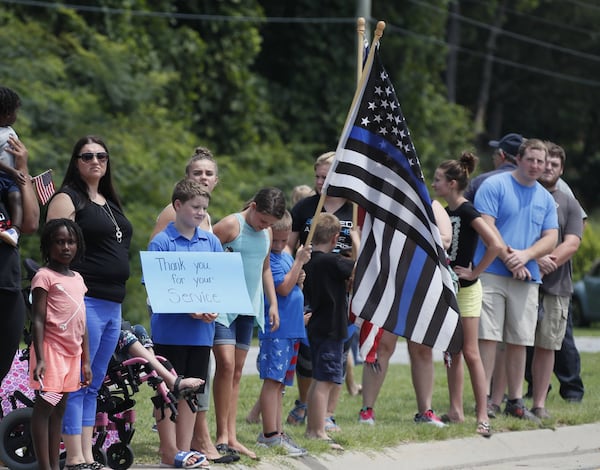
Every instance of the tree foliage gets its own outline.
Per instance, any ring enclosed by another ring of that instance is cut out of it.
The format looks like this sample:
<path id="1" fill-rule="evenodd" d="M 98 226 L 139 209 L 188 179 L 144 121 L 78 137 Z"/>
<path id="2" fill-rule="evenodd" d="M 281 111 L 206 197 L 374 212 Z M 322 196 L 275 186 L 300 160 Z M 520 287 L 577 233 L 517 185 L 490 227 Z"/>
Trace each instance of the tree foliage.
<path id="1" fill-rule="evenodd" d="M 135 322 L 145 319 L 145 293 L 141 285 L 138 252 L 144 249 L 156 216 L 168 201 L 174 183 L 183 175 L 184 165 L 196 145 L 211 147 L 220 165 L 220 180 L 209 208 L 214 221 L 238 209 L 261 186 L 279 186 L 289 194 L 294 185 L 312 182 L 312 164 L 316 155 L 335 148 L 356 87 L 356 4 L 347 1 L 203 0 L 192 2 L 180 0 L 101 0 L 79 7 L 52 0 L 33 4 L 3 3 L 0 12 L 1 84 L 16 89 L 24 102 L 15 128 L 30 150 L 32 174 L 53 167 L 55 184 L 60 185 L 74 141 L 88 133 L 104 136 L 110 150 L 116 185 L 135 230 L 131 253 L 132 273 L 124 314 Z M 487 140 L 512 131 L 556 141 L 568 149 L 567 178 L 590 210 L 599 202 L 594 179 L 600 165 L 598 56 L 599 10 L 581 2 L 553 2 L 542 0 L 461 1 L 453 13 L 448 0 L 409 0 L 405 2 L 372 2 L 371 32 L 378 18 L 388 23 L 381 43 L 381 54 L 403 108 L 428 181 L 440 160 L 457 157 L 464 148 L 488 153 Z M 476 136 L 474 126 L 487 40 L 498 11 L 502 11 L 485 113 L 484 132 Z M 459 21 L 455 102 L 448 101 L 445 79 L 448 50 L 446 39 L 449 21 Z M 37 257 L 37 237 L 23 237 L 23 255 Z"/>

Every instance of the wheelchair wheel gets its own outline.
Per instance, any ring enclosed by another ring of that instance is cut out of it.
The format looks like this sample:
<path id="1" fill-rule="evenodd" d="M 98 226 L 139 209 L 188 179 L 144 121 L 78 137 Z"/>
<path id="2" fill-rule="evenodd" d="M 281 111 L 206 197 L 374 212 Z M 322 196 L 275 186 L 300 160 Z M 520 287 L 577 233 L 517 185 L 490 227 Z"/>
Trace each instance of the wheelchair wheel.
<path id="1" fill-rule="evenodd" d="M 132 448 L 128 445 L 124 444 L 120 442 L 118 442 L 111 445 L 107 450 L 107 465 L 111 468 L 117 470 L 125 470 L 129 468 L 133 464 L 134 460 L 134 454 Z"/>
<path id="2" fill-rule="evenodd" d="M 33 442 L 30 431 L 31 429 L 31 417 L 34 410 L 29 407 L 14 410 L 4 417 L 0 423 L 0 459 L 6 466 L 12 470 L 35 470 L 37 467 L 37 462 L 33 446 Z"/>

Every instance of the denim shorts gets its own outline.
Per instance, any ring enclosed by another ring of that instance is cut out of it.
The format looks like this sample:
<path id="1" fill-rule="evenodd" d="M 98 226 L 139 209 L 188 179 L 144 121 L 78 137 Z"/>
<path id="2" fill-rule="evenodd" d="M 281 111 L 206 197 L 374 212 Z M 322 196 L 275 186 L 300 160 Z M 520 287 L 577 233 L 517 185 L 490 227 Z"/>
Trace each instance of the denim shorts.
<path id="1" fill-rule="evenodd" d="M 227 327 L 218 322 L 215 322 L 215 327 L 214 346 L 223 345 L 235 345 L 236 348 L 248 351 L 251 343 L 254 325 L 255 317 L 246 315 L 238 315 L 232 323 Z"/>
<path id="2" fill-rule="evenodd" d="M 325 382 L 332 382 L 338 384 L 343 383 L 344 370 L 343 365 L 343 356 L 344 342 L 327 338 L 313 338 L 310 338 L 310 346 L 312 358 L 312 376 L 314 380 Z"/>

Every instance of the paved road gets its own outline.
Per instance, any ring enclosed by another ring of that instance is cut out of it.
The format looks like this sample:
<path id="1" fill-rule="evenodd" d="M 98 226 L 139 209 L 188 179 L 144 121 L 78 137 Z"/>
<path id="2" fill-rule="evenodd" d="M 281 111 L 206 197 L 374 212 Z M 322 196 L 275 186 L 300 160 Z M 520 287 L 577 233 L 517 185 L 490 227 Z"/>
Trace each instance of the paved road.
<path id="1" fill-rule="evenodd" d="M 581 352 L 600 352 L 600 337 L 575 337 L 575 341 L 578 349 Z M 390 361 L 391 363 L 402 364 L 409 364 L 407 345 L 406 341 L 400 341 L 397 346 L 395 352 Z M 251 347 L 246 361 L 244 366 L 243 373 L 248 375 L 257 374 L 256 361 L 258 351 L 258 347 Z M 442 353 L 439 351 L 434 351 L 434 359 L 438 361 L 442 361 Z"/>

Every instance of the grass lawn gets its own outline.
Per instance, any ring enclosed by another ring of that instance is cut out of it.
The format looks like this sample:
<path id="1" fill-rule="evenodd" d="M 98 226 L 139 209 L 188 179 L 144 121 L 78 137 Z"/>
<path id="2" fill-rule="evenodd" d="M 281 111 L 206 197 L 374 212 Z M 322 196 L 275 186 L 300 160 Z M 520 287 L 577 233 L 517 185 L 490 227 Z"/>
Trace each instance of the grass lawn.
<path id="1" fill-rule="evenodd" d="M 361 405 L 361 396 L 351 397 L 343 390 L 335 419 L 342 429 L 334 438 L 348 450 L 370 451 L 409 442 L 448 439 L 475 435 L 474 403 L 467 370 L 465 374 L 465 423 L 452 425 L 441 429 L 430 426 L 413 424 L 413 417 L 416 412 L 416 404 L 410 376 L 410 368 L 406 365 L 391 365 L 375 408 L 376 416 L 376 426 L 360 425 L 357 421 L 357 415 Z M 600 353 L 582 353 L 582 377 L 587 391 L 582 404 L 569 404 L 563 401 L 558 394 L 558 382 L 553 378 L 553 391 L 549 394 L 546 406 L 553 418 L 544 424 L 549 427 L 566 426 L 600 421 Z M 158 434 L 152 431 L 151 388 L 144 385 L 135 397 L 137 404 L 136 432 L 132 442 L 136 463 L 158 463 Z M 244 418 L 258 396 L 261 384 L 258 376 L 244 376 L 241 383 L 240 404 L 238 415 L 238 439 L 252 448 L 261 429 L 260 424 L 247 424 Z M 436 363 L 436 375 L 433 404 L 439 415 L 447 411 L 448 401 L 446 375 L 442 363 Z M 494 432 L 508 432 L 516 430 L 535 429 L 535 425 L 529 422 L 500 416 L 490 422 Z M 304 428 L 286 425 L 285 429 L 301 446 L 306 447 L 312 455 L 329 451 L 327 445 L 308 440 L 303 437 Z M 284 399 L 284 418 L 293 405 L 298 393 L 295 387 L 288 389 Z M 271 449 L 255 449 L 261 459 L 276 455 L 278 451 Z M 241 463 L 252 466 L 254 462 L 243 456 Z M 214 434 L 214 417 L 211 411 L 209 415 L 211 428 Z M 362 366 L 357 366 L 355 373 L 360 380 Z"/>
<path id="2" fill-rule="evenodd" d="M 575 337 L 580 336 L 587 336 L 600 337 L 600 322 L 595 322 L 590 324 L 590 326 L 586 327 L 575 327 L 573 331 Z"/>

